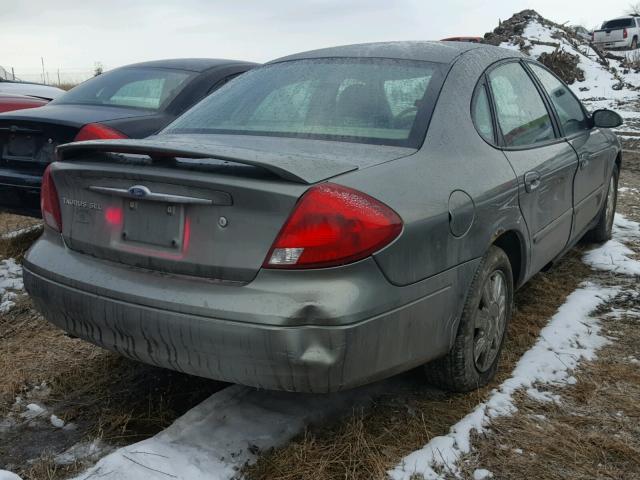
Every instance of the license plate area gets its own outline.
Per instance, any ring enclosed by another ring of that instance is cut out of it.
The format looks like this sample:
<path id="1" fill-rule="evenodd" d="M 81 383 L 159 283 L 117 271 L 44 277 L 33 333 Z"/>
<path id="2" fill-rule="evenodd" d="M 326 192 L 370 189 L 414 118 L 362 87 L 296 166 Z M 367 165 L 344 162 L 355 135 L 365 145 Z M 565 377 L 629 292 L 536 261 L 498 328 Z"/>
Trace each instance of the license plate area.
<path id="1" fill-rule="evenodd" d="M 36 152 L 36 139 L 34 135 L 16 134 L 10 134 L 8 137 L 3 150 L 3 157 L 5 160 L 32 161 Z"/>
<path id="2" fill-rule="evenodd" d="M 158 202 L 132 200 L 125 202 L 122 238 L 124 242 L 131 242 L 165 248 L 171 250 L 180 250 L 182 246 L 184 219 L 184 206 Z"/>

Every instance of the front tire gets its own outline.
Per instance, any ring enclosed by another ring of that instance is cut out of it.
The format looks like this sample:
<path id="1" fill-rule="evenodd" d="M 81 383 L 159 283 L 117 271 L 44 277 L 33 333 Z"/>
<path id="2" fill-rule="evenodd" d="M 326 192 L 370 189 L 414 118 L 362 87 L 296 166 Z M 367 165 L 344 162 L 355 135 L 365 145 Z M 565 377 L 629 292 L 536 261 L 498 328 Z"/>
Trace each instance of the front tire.
<path id="1" fill-rule="evenodd" d="M 603 206 L 599 214 L 598 224 L 586 234 L 585 239 L 592 242 L 601 243 L 610 240 L 612 236 L 612 230 L 617 202 L 617 194 L 619 174 L 619 169 L 617 164 L 615 164 L 610 179 L 606 198 Z"/>
<path id="2" fill-rule="evenodd" d="M 503 250 L 492 245 L 483 258 L 471 284 L 460 320 L 456 337 L 452 348 L 447 355 L 430 363 L 425 366 L 426 375 L 429 382 L 443 389 L 458 392 L 467 392 L 486 385 L 495 375 L 508 324 L 511 318 L 513 301 L 513 279 L 510 261 Z"/>

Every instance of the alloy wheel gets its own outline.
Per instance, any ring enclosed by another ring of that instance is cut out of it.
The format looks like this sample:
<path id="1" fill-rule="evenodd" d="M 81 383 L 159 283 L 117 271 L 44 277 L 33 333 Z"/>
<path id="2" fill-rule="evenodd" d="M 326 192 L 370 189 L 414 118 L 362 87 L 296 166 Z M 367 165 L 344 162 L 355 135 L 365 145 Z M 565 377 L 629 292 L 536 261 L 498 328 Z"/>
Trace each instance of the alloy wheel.
<path id="1" fill-rule="evenodd" d="M 479 372 L 485 372 L 491 367 L 498 354 L 504 333 L 506 323 L 507 297 L 507 284 L 504 274 L 501 270 L 495 270 L 486 280 L 483 286 L 479 305 L 475 315 L 474 328 L 474 349 L 473 356 L 475 365 Z"/>

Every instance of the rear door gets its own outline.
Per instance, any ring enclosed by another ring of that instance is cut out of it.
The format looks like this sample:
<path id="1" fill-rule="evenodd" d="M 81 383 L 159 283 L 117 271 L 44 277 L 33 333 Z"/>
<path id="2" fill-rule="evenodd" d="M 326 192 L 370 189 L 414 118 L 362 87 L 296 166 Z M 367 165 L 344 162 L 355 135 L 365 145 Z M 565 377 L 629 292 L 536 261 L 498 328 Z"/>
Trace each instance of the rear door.
<path id="1" fill-rule="evenodd" d="M 574 149 L 579 159 L 579 167 L 576 173 L 573 186 L 575 219 L 571 238 L 576 238 L 582 235 L 599 212 L 604 200 L 609 172 L 615 153 L 615 149 L 605 135 L 600 129 L 591 127 L 591 122 L 579 101 L 567 86 L 548 70 L 537 64 L 528 63 L 529 67 L 533 72 L 546 92 L 554 108 L 562 134 Z"/>
<path id="2" fill-rule="evenodd" d="M 518 60 L 500 64 L 487 73 L 488 83 L 492 94 L 502 147 L 518 178 L 520 207 L 529 231 L 531 243 L 530 273 L 536 272 L 542 268 L 562 251 L 569 241 L 572 222 L 572 197 L 573 180 L 578 164 L 576 153 L 570 145 L 560 138 L 547 104 L 533 80 Z"/>

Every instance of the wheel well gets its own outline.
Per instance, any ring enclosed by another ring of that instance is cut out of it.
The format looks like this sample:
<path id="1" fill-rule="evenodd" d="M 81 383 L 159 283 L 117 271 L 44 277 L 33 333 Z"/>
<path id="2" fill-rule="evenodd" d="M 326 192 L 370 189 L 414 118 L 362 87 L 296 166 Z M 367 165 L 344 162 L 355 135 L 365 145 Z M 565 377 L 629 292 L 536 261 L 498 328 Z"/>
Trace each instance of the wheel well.
<path id="1" fill-rule="evenodd" d="M 499 236 L 494 242 L 494 244 L 505 252 L 510 262 L 513 274 L 514 287 L 518 287 L 522 278 L 523 270 L 522 259 L 523 261 L 522 243 L 518 234 L 514 231 L 507 231 Z"/>
<path id="2" fill-rule="evenodd" d="M 621 169 L 621 165 L 622 157 L 621 159 L 622 153 L 620 152 L 619 151 L 616 157 L 615 162 L 615 164 L 618 166 L 618 170 L 620 173 Z"/>

